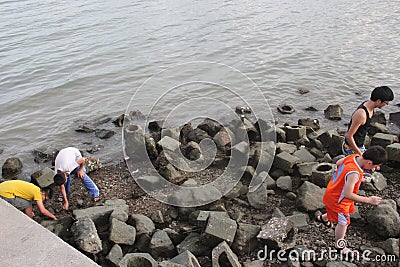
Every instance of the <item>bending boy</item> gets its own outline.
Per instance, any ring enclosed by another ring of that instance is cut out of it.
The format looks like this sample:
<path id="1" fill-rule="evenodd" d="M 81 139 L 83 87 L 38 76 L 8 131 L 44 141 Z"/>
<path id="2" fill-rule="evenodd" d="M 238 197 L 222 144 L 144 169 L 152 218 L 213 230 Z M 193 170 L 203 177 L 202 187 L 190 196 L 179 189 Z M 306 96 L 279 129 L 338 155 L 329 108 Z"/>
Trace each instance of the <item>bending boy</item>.
<path id="1" fill-rule="evenodd" d="M 100 201 L 99 194 L 99 189 L 87 174 L 84 166 L 85 162 L 85 158 L 83 157 L 78 149 L 73 147 L 68 147 L 59 151 L 58 155 L 56 156 L 55 163 L 55 169 L 54 183 L 60 187 L 61 192 L 59 196 L 58 200 L 64 202 L 63 209 L 68 210 L 69 205 L 68 201 L 68 197 L 70 193 L 71 179 L 71 174 L 74 174 L 80 178 L 82 182 L 86 189 L 92 197 L 95 202 Z"/>
<path id="2" fill-rule="evenodd" d="M 20 180 L 8 180 L 0 183 L 0 197 L 18 209 L 22 211 L 26 214 L 31 218 L 35 216 L 32 207 L 32 202 L 35 201 L 39 209 L 40 213 L 54 220 L 57 220 L 56 216 L 54 215 L 45 208 L 43 202 L 51 198 L 52 196 L 52 190 L 46 187 L 41 190 L 38 186 L 28 182 Z"/>
<path id="3" fill-rule="evenodd" d="M 381 198 L 376 196 L 365 197 L 357 195 L 360 184 L 363 180 L 363 170 L 369 170 L 386 162 L 387 158 L 386 150 L 379 146 L 372 146 L 361 155 L 356 154 L 350 155 L 342 159 L 337 162 L 337 169 L 327 186 L 323 199 L 323 202 L 326 207 L 326 213 L 317 217 L 316 220 L 323 223 L 326 227 L 331 227 L 333 221 L 337 223 L 335 230 L 335 247 L 340 249 L 344 255 L 351 251 L 346 247 L 338 246 L 338 241 L 343 240 L 345 236 L 347 228 L 350 223 L 350 215 L 348 214 L 355 212 L 354 201 L 377 205 L 381 202 Z"/>
<path id="4" fill-rule="evenodd" d="M 392 90 L 387 86 L 381 86 L 374 89 L 371 94 L 370 100 L 363 102 L 352 115 L 348 129 L 343 144 L 342 150 L 345 155 L 356 154 L 361 155 L 365 150 L 364 144 L 367 133 L 367 128 L 369 127 L 371 119 L 374 113 L 374 108 L 382 108 L 387 105 L 394 99 L 394 94 Z"/>

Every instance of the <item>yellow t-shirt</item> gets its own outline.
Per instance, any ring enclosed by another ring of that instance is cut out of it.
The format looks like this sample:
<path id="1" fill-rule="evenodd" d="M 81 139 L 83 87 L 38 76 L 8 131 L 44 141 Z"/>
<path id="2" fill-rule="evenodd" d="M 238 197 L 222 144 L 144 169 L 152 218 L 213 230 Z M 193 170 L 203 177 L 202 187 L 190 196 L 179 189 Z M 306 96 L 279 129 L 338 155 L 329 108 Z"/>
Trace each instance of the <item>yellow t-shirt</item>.
<path id="1" fill-rule="evenodd" d="M 42 195 L 40 189 L 40 188 L 33 184 L 25 181 L 19 180 L 8 180 L 10 181 L 5 181 L 1 183 L 0 184 L 0 196 L 4 197 L 5 198 L 10 198 L 19 197 L 28 200 L 28 201 L 33 200 L 38 200 L 42 201 Z"/>

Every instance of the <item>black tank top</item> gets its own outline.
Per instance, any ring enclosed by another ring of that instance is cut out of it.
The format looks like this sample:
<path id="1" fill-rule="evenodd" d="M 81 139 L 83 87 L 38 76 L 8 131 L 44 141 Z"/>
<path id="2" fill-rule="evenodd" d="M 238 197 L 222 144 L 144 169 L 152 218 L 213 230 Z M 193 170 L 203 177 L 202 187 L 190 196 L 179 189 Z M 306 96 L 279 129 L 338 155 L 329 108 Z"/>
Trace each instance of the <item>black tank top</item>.
<path id="1" fill-rule="evenodd" d="M 371 118 L 367 109 L 364 105 L 365 102 L 364 102 L 356 109 L 362 109 L 365 111 L 367 119 L 366 120 L 365 124 L 360 126 L 355 133 L 353 137 L 357 146 L 358 147 L 362 147 L 364 144 L 367 133 L 367 131 L 370 125 L 371 119 Z M 349 124 L 348 129 L 348 131 L 352 123 L 352 120 L 350 120 L 350 124 Z M 347 139 L 346 142 L 348 145 Z"/>

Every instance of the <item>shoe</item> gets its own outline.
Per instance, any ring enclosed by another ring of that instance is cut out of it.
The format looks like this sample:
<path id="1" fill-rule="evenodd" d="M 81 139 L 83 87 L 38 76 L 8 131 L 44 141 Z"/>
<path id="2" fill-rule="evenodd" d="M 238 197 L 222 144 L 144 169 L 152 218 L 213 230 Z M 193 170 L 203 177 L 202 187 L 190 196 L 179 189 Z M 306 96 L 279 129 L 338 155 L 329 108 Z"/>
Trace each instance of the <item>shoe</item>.
<path id="1" fill-rule="evenodd" d="M 325 221 L 322 219 L 322 215 L 318 215 L 315 219 L 316 222 L 322 223 L 325 227 L 330 228 L 331 228 L 333 224 L 332 223 L 332 222 L 328 220 L 329 221 Z"/>
<path id="2" fill-rule="evenodd" d="M 94 202 L 98 202 L 102 199 L 98 196 L 96 197 L 94 197 L 93 200 Z"/>

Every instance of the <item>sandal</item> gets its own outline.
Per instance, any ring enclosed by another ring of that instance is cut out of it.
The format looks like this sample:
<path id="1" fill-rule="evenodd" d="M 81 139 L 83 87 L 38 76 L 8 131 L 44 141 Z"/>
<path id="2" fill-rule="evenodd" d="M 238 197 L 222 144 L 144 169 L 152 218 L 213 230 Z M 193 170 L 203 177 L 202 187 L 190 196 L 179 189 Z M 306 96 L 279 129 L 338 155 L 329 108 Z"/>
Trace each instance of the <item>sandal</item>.
<path id="1" fill-rule="evenodd" d="M 59 202 L 63 202 L 63 197 L 58 197 L 57 200 Z"/>
<path id="2" fill-rule="evenodd" d="M 98 202 L 102 199 L 98 196 L 96 197 L 94 197 L 93 200 L 94 202 Z"/>
<path id="3" fill-rule="evenodd" d="M 331 221 L 327 220 L 329 221 L 325 221 L 322 219 L 322 215 L 318 215 L 315 219 L 315 221 L 316 221 L 323 224 L 325 227 L 330 228 L 332 227 L 332 225 Z"/>

